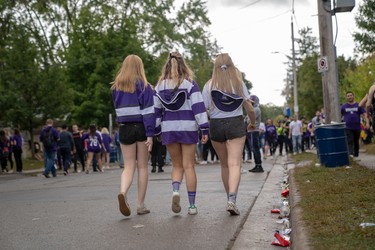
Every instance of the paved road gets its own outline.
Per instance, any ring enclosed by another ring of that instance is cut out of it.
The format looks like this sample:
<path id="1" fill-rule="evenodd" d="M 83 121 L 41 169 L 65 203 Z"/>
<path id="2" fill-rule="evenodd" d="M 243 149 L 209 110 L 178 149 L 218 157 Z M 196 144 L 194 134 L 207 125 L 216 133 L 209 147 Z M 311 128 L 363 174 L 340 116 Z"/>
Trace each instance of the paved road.
<path id="1" fill-rule="evenodd" d="M 240 216 L 230 216 L 226 211 L 226 197 L 221 180 L 219 165 L 198 165 L 196 169 L 198 178 L 198 189 L 197 193 L 198 215 L 192 216 L 187 214 L 188 202 L 184 182 L 181 187 L 181 203 L 183 210 L 178 216 L 171 211 L 171 184 L 170 175 L 171 167 L 165 167 L 166 172 L 150 174 L 149 184 L 146 203 L 151 210 L 151 214 L 140 216 L 134 214 L 136 210 L 136 180 L 132 186 L 128 197 L 133 213 L 129 218 L 122 216 L 118 210 L 117 196 L 119 189 L 121 169 L 116 168 L 110 169 L 103 173 L 94 173 L 88 175 L 81 173 L 47 179 L 42 176 L 22 176 L 16 175 L 0 177 L 0 249 L 181 249 L 224 249 L 231 248 L 235 239 L 249 215 L 251 208 L 263 186 L 270 170 L 273 166 L 271 161 L 266 161 L 263 165 L 266 173 L 243 173 L 237 203 L 241 212 Z M 245 164 L 246 169 L 251 168 L 250 164 Z"/>

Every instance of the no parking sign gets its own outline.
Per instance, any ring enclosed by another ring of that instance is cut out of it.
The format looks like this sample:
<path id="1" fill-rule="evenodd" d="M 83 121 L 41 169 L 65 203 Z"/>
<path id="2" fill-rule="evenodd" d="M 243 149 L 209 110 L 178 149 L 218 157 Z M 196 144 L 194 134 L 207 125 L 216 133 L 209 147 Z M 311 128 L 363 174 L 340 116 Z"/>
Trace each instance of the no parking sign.
<path id="1" fill-rule="evenodd" d="M 317 65 L 318 63 L 317 67 L 318 65 L 318 72 L 320 73 L 328 71 L 328 61 L 326 56 L 322 57 L 321 56 L 318 60 Z"/>

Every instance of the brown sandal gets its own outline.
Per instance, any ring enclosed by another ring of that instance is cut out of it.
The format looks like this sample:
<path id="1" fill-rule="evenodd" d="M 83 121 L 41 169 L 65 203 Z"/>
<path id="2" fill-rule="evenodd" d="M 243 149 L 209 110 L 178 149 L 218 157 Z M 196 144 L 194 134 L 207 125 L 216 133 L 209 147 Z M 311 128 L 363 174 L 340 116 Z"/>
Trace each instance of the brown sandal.
<path id="1" fill-rule="evenodd" d="M 131 212 L 129 205 L 127 202 L 127 201 L 126 197 L 124 193 L 120 193 L 119 195 L 118 193 L 119 206 L 120 212 L 125 216 L 130 216 Z"/>

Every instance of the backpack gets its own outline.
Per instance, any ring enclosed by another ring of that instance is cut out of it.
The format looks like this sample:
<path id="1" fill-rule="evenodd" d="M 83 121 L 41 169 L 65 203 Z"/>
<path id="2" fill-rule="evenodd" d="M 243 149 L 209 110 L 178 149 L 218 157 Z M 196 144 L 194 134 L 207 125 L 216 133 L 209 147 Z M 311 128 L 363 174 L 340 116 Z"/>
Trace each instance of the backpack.
<path id="1" fill-rule="evenodd" d="M 54 148 L 54 143 L 55 139 L 53 133 L 52 128 L 47 132 L 48 131 L 44 131 L 43 136 L 43 142 L 42 140 L 43 145 L 46 150 L 50 150 Z"/>
<path id="2" fill-rule="evenodd" d="M 4 146 L 1 150 L 1 157 L 5 157 L 4 158 L 8 157 L 9 153 L 9 149 L 8 146 L 4 145 Z"/>

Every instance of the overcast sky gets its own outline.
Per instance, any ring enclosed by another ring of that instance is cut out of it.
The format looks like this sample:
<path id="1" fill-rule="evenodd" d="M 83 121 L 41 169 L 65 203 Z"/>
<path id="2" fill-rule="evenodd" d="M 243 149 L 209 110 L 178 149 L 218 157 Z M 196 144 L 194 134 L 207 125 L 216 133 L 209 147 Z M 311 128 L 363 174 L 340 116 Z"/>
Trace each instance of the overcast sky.
<path id="1" fill-rule="evenodd" d="M 284 105 L 285 99 L 281 94 L 286 76 L 286 65 L 283 63 L 287 60 L 284 54 L 272 54 L 276 51 L 290 55 L 292 46 L 291 35 L 292 0 L 208 0 L 208 15 L 212 23 L 210 30 L 213 37 L 217 39 L 219 45 L 223 48 L 223 52 L 229 53 L 237 67 L 246 74 L 246 78 L 253 83 L 252 94 L 258 95 L 261 104 L 272 103 L 278 106 Z M 355 8 L 349 13 L 337 13 L 338 24 L 337 55 L 353 56 L 354 44 L 352 34 L 356 29 L 354 18 L 358 5 L 362 0 L 357 0 Z M 298 37 L 298 30 L 308 26 L 312 28 L 313 35 L 319 38 L 317 10 L 317 0 L 296 0 L 294 8 L 294 23 L 295 37 Z M 333 24 L 334 36 L 336 31 L 334 17 Z"/>

